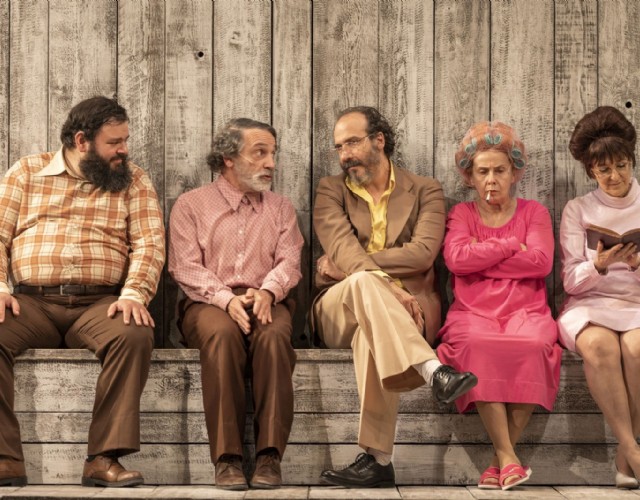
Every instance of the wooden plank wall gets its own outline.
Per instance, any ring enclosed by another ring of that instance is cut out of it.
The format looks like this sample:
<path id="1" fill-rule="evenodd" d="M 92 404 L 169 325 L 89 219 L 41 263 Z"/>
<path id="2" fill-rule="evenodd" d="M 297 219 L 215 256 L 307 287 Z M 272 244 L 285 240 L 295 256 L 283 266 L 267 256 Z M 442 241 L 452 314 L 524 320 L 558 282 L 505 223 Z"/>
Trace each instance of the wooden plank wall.
<path id="1" fill-rule="evenodd" d="M 539 200 L 549 208 L 557 230 L 565 202 L 594 188 L 566 148 L 575 121 L 598 104 L 615 105 L 640 127 L 640 3 L 619 0 L 287 0 L 0 0 L 0 157 L 4 170 L 23 155 L 59 147 L 59 128 L 72 104 L 94 94 L 117 95 L 131 115 L 131 157 L 149 172 L 160 195 L 167 222 L 172 205 L 181 193 L 212 180 L 204 160 L 214 131 L 230 118 L 243 115 L 270 122 L 278 129 L 280 151 L 274 189 L 292 198 L 306 242 L 303 258 L 304 278 L 297 292 L 296 336 L 299 347 L 307 343 L 303 319 L 309 304 L 313 263 L 320 252 L 311 228 L 312 195 L 320 177 L 340 171 L 335 157 L 330 152 L 335 114 L 346 106 L 362 104 L 378 106 L 396 128 L 399 136 L 397 160 L 416 173 L 437 177 L 443 184 L 449 207 L 473 195 L 463 186 L 452 164 L 456 145 L 472 122 L 496 118 L 514 125 L 528 148 L 531 166 L 518 188 L 518 195 Z M 177 337 L 175 322 L 176 287 L 166 273 L 152 308 L 158 325 L 157 346 L 171 346 Z M 553 302 L 559 306 L 563 296 L 558 264 L 549 280 Z"/>

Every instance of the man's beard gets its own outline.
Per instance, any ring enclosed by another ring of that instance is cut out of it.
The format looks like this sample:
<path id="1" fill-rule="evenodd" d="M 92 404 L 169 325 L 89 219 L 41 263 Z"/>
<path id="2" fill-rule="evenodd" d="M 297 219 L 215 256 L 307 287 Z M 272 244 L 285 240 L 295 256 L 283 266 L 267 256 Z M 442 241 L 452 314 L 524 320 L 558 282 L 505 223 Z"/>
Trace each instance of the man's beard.
<path id="1" fill-rule="evenodd" d="M 128 156 L 125 154 L 119 154 L 110 160 L 121 159 L 122 161 L 114 167 L 111 166 L 110 161 L 106 161 L 96 153 L 95 149 L 91 146 L 85 157 L 79 163 L 80 171 L 87 180 L 97 187 L 105 191 L 114 192 L 121 192 L 129 186 L 132 180 L 132 175 L 128 165 Z"/>
<path id="2" fill-rule="evenodd" d="M 250 188 L 256 192 L 260 192 L 267 191 L 271 189 L 272 182 L 261 179 L 261 176 L 266 173 L 259 173 L 253 175 L 250 179 L 246 179 L 245 182 Z M 265 174 L 271 174 L 269 171 Z"/>
<path id="3" fill-rule="evenodd" d="M 359 160 L 351 160 L 343 163 L 341 166 L 344 172 L 348 175 L 350 179 L 355 185 L 360 186 L 365 186 L 371 182 L 373 176 L 370 167 Z M 356 170 L 351 170 L 351 168 L 356 166 L 360 166 L 364 167 L 364 173 L 360 173 Z"/>
<path id="4" fill-rule="evenodd" d="M 271 189 L 272 181 L 266 181 L 260 177 L 264 175 L 272 176 L 274 173 L 266 169 L 257 173 L 252 172 L 250 168 L 240 164 L 236 164 L 236 168 L 239 181 L 254 192 L 263 192 Z"/>

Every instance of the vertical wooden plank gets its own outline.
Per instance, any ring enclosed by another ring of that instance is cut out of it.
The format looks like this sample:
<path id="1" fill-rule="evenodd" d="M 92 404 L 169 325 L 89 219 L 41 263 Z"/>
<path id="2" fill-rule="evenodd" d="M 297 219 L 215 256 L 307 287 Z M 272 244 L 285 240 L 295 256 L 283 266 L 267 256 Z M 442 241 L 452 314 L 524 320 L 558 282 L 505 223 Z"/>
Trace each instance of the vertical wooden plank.
<path id="1" fill-rule="evenodd" d="M 181 193 L 210 181 L 211 175 L 205 160 L 208 153 L 212 135 L 212 22 L 213 6 L 211 0 L 166 0 L 165 55 L 165 153 L 164 157 L 165 173 L 165 220 L 167 224 L 171 208 Z M 174 344 L 178 336 L 175 321 L 175 309 L 178 296 L 178 286 L 165 273 L 164 300 L 164 333 Z"/>
<path id="2" fill-rule="evenodd" d="M 48 80 L 48 4 L 39 0 L 27 0 L 18 2 L 12 2 L 10 15 L 12 30 L 10 53 L 10 86 L 11 92 L 9 108 L 9 127 L 11 140 L 9 155 L 11 164 L 24 155 L 46 151 L 48 144 L 48 125 L 47 114 L 48 96 L 47 92 Z"/>
<path id="3" fill-rule="evenodd" d="M 60 147 L 60 129 L 71 107 L 79 101 L 97 95 L 114 96 L 116 89 L 117 15 L 117 3 L 110 0 L 78 0 L 71 2 L 67 0 L 49 0 L 49 133 L 48 142 L 50 151 Z"/>
<path id="4" fill-rule="evenodd" d="M 378 37 L 378 0 L 319 0 L 313 3 L 313 103 L 312 200 L 319 180 L 325 176 L 340 173 L 340 169 L 337 155 L 332 151 L 333 141 L 333 130 L 337 114 L 346 107 L 360 105 L 379 106 Z M 312 269 L 321 252 L 321 247 L 312 233 Z"/>
<path id="5" fill-rule="evenodd" d="M 594 109 L 597 103 L 597 0 L 564 0 L 555 4 L 555 144 L 555 209 L 554 220 L 555 234 L 558 235 L 562 212 L 567 201 L 591 191 L 595 186 L 595 182 L 588 178 L 581 164 L 572 158 L 568 148 L 569 140 L 577 122 L 584 114 Z M 556 252 L 554 266 L 554 303 L 557 310 L 565 299 L 561 278 L 561 266 L 558 240 L 556 243 Z"/>
<path id="6" fill-rule="evenodd" d="M 598 63 L 599 105 L 610 105 L 620 109 L 635 126 L 636 130 L 640 131 L 640 67 L 639 63 L 640 45 L 640 3 L 623 0 L 608 0 L 598 2 L 599 15 L 598 38 Z M 640 159 L 640 141 L 636 147 L 636 156 Z M 635 172 L 636 177 L 640 178 L 640 170 L 636 167 Z"/>
<path id="7" fill-rule="evenodd" d="M 330 151 L 333 144 L 333 129 L 337 113 L 348 106 L 363 105 L 378 106 L 379 75 L 378 68 L 378 4 L 376 0 L 320 0 L 313 3 L 313 99 L 314 103 L 313 128 L 314 145 L 313 150 L 313 185 L 314 191 L 319 178 L 340 172 L 336 155 Z"/>
<path id="8" fill-rule="evenodd" d="M 383 114 L 389 119 L 397 134 L 397 150 L 395 157 L 398 163 L 413 172 L 428 176 L 434 176 L 433 153 L 433 27 L 434 5 L 432 0 L 406 0 L 399 2 L 392 0 L 382 0 L 379 4 L 379 23 L 380 107 Z"/>
<path id="9" fill-rule="evenodd" d="M 165 16 L 163 0 L 119 0 L 118 5 L 118 100 L 126 107 L 130 121 L 130 138 L 129 142 L 130 158 L 150 175 L 158 194 L 161 206 L 164 206 L 164 41 Z M 164 321 L 163 284 L 162 280 L 156 295 L 149 308 L 157 326 L 155 330 L 155 345 L 160 348 L 167 343 L 163 331 Z"/>
<path id="10" fill-rule="evenodd" d="M 243 116 L 270 123 L 271 101 L 270 95 L 271 79 L 271 4 L 269 0 L 216 0 L 214 4 L 214 48 L 215 52 L 214 65 L 214 125 L 216 130 L 231 118 Z"/>
<path id="11" fill-rule="evenodd" d="M 279 151 L 274 190 L 290 198 L 297 210 L 299 224 L 305 240 L 301 263 L 303 275 L 295 296 L 297 307 L 293 323 L 294 343 L 297 347 L 308 346 L 308 337 L 305 331 L 305 317 L 310 301 L 312 270 L 310 261 L 311 215 L 311 197 L 310 193 L 311 173 L 311 91 L 312 85 L 311 62 L 311 2 L 307 0 L 279 0 L 273 3 L 273 90 L 272 122 L 279 135 Z"/>
<path id="12" fill-rule="evenodd" d="M 9 119 L 8 115 L 9 109 L 9 36 L 10 32 L 9 13 L 9 0 L 0 0 L 0 176 L 9 166 Z"/>
<path id="13" fill-rule="evenodd" d="M 553 217 L 553 156 L 554 40 L 553 25 L 554 5 L 552 0 L 540 0 L 533 2 L 526 0 L 493 0 L 491 4 L 491 89 L 491 119 L 505 122 L 514 127 L 526 146 L 530 164 L 524 176 L 517 187 L 518 196 L 537 200 L 549 208 Z"/>
<path id="14" fill-rule="evenodd" d="M 437 0 L 435 7 L 435 91 L 434 99 L 435 177 L 442 183 L 448 209 L 459 202 L 474 199 L 474 191 L 465 186 L 455 164 L 454 155 L 463 136 L 470 126 L 476 122 L 490 119 L 490 81 L 489 58 L 490 24 L 490 0 L 463 0 L 452 2 L 445 0 Z"/>
<path id="15" fill-rule="evenodd" d="M 465 185 L 455 165 L 454 155 L 459 143 L 467 130 L 472 124 L 490 118 L 490 71 L 489 67 L 490 19 L 490 0 L 462 0 L 454 2 L 447 0 L 435 0 L 435 64 L 434 101 L 434 175 L 442 184 L 448 210 L 457 203 L 474 199 L 476 192 Z M 436 264 L 440 295 L 443 301 L 443 321 L 446 314 L 447 304 L 451 304 L 453 300 L 448 270 L 444 264 L 443 257 L 438 257 Z"/>

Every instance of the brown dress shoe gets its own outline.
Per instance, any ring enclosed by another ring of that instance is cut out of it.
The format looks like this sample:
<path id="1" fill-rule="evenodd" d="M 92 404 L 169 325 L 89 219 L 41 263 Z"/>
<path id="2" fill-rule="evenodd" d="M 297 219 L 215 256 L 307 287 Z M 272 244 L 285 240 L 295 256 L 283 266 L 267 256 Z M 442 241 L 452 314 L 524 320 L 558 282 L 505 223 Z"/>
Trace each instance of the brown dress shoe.
<path id="1" fill-rule="evenodd" d="M 82 486 L 122 487 L 131 487 L 143 484 L 144 480 L 140 472 L 136 471 L 127 471 L 118 461 L 118 459 L 102 455 L 97 455 L 91 462 L 85 461 L 82 480 Z"/>
<path id="2" fill-rule="evenodd" d="M 258 489 L 273 489 L 280 488 L 282 484 L 280 461 L 279 456 L 277 452 L 263 454 L 258 456 L 256 462 L 256 468 L 250 482 L 251 487 Z"/>
<path id="3" fill-rule="evenodd" d="M 8 458 L 0 458 L 0 486 L 23 486 L 27 485 L 27 480 L 24 462 Z"/>
<path id="4" fill-rule="evenodd" d="M 247 482 L 242 467 L 242 458 L 237 455 L 233 455 L 223 454 L 215 466 L 215 483 L 216 487 L 226 490 L 234 490 L 238 491 L 247 490 L 248 488 Z"/>

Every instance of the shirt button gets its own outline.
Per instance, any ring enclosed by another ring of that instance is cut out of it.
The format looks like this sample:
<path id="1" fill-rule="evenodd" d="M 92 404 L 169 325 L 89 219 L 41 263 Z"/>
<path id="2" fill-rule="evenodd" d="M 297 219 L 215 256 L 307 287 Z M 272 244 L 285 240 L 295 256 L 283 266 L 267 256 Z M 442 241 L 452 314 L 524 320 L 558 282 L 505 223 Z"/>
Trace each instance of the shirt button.
<path id="1" fill-rule="evenodd" d="M 241 228 L 238 233 L 241 235 L 243 234 L 243 230 Z"/>
<path id="2" fill-rule="evenodd" d="M 239 280 L 240 276 L 239 274 L 235 276 L 237 277 L 235 278 L 238 278 Z"/>

